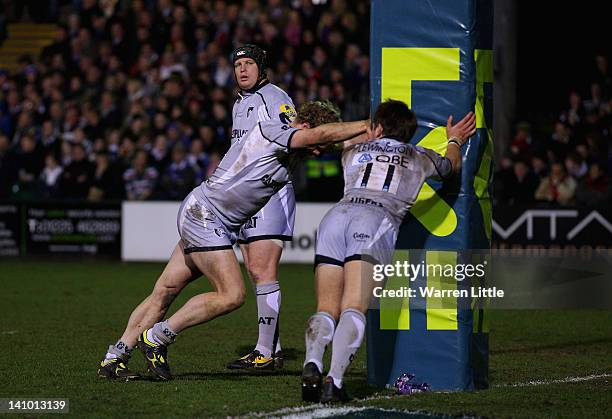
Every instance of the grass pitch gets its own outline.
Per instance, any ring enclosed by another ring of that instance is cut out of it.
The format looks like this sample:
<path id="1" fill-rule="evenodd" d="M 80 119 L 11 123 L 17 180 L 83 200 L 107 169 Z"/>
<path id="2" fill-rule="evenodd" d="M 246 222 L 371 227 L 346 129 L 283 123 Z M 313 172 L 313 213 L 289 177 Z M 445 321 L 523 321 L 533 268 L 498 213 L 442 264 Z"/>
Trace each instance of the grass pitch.
<path id="1" fill-rule="evenodd" d="M 229 315 L 184 332 L 170 350 L 170 362 L 175 379 L 170 382 L 143 381 L 126 383 L 101 381 L 96 376 L 97 366 L 109 345 L 118 339 L 133 308 L 149 291 L 164 265 L 127 263 L 89 259 L 52 261 L 48 260 L 4 259 L 0 261 L 0 287 L 2 294 L 0 397 L 61 397 L 70 399 L 70 415 L 77 417 L 222 417 L 274 412 L 287 407 L 304 406 L 300 401 L 299 380 L 304 353 L 303 335 L 305 322 L 315 308 L 311 265 L 282 265 L 280 275 L 283 293 L 281 341 L 285 357 L 285 371 L 258 374 L 225 370 L 227 362 L 251 349 L 257 339 L 256 306 L 251 292 L 244 307 Z M 391 393 L 366 387 L 365 350 L 361 350 L 350 368 L 346 383 L 349 392 L 356 397 L 370 399 L 353 402 L 350 406 L 433 412 L 441 414 L 499 417 L 609 417 L 612 400 L 612 311 L 493 311 L 491 322 L 490 390 L 470 393 L 428 393 L 412 396 L 388 397 Z M 172 306 L 174 310 L 193 295 L 210 289 L 206 279 L 191 284 Z M 145 364 L 140 354 L 135 353 L 130 364 L 135 371 L 142 371 Z M 573 382 L 565 377 L 583 377 L 600 374 L 599 378 Z M 314 414 L 312 408 L 298 409 L 306 416 Z M 541 383 L 526 385 L 535 379 Z M 374 412 L 372 418 L 383 414 Z"/>

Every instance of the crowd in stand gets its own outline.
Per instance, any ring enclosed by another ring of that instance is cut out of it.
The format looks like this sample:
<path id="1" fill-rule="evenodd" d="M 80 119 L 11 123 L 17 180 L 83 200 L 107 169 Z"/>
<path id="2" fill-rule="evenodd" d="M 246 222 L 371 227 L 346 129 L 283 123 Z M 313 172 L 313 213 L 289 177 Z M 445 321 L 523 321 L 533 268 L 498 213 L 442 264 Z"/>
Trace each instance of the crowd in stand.
<path id="1" fill-rule="evenodd" d="M 312 98 L 331 99 L 343 110 L 345 119 L 364 118 L 369 112 L 369 74 L 368 43 L 369 1 L 335 0 L 316 4 L 311 0 L 245 0 L 233 1 L 191 0 L 133 0 L 128 2 L 108 0 L 75 0 L 67 4 L 52 2 L 62 8 L 56 40 L 37 57 L 21 57 L 19 72 L 13 73 L 0 69 L 0 199 L 136 200 L 153 199 L 180 200 L 212 172 L 228 147 L 232 105 L 236 95 L 230 52 L 243 43 L 257 43 L 269 51 L 269 79 L 288 92 L 297 106 Z"/>
<path id="2" fill-rule="evenodd" d="M 608 146 L 612 138 L 612 77 L 607 56 L 598 54 L 595 58 L 595 70 L 585 91 L 573 90 L 568 94 L 568 102 L 552 125 L 550 137 L 533 135 L 532 126 L 526 122 L 517 123 L 516 134 L 499 166 L 494 183 L 496 201 L 501 204 L 520 205 L 544 205 L 561 206 L 574 205 L 594 207 L 608 206 L 612 198 L 609 175 L 612 171 L 612 149 Z"/>
<path id="3" fill-rule="evenodd" d="M 269 50 L 269 79 L 288 92 L 297 105 L 315 98 L 330 99 L 339 105 L 346 120 L 366 117 L 369 109 L 369 74 L 368 43 L 369 1 L 332 0 L 317 2 L 310 0 L 248 0 L 226 1 L 200 0 L 54 0 L 48 12 L 31 2 L 25 4 L 38 22 L 48 15 L 60 20 L 55 42 L 44 49 L 39 57 L 21 57 L 19 71 L 11 74 L 0 68 L 0 199 L 138 200 L 151 199 L 179 200 L 213 171 L 229 145 L 232 105 L 236 95 L 230 52 L 243 43 L 256 43 Z M 612 124 L 612 85 L 608 57 L 597 54 L 594 73 L 586 91 L 570 91 L 568 103 L 551 126 L 541 131 L 522 121 L 503 159 L 498 162 L 494 183 L 496 203 L 516 205 L 607 205 L 611 199 L 609 175 L 612 169 L 612 152 L 608 146 Z M 319 187 L 318 179 L 313 179 L 309 199 L 329 199 L 316 194 L 333 188 Z"/>

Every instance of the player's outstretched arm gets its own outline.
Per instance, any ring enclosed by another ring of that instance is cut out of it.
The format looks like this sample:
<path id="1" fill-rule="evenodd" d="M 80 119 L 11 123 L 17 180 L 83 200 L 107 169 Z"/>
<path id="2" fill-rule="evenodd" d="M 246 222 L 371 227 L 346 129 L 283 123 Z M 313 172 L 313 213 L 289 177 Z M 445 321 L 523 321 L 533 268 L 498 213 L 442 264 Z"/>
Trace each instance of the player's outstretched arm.
<path id="1" fill-rule="evenodd" d="M 462 159 L 460 148 L 467 140 L 471 136 L 475 133 L 476 125 L 475 116 L 473 112 L 469 112 L 463 119 L 456 124 L 452 126 L 453 119 L 452 115 L 448 117 L 446 131 L 447 131 L 448 145 L 445 157 L 449 159 L 452 165 L 454 173 L 458 173 L 461 167 Z"/>
<path id="2" fill-rule="evenodd" d="M 362 134 L 366 132 L 366 120 L 359 121 L 325 124 L 312 129 L 303 129 L 295 133 L 291 141 L 291 148 L 300 148 L 325 144 L 345 141 Z"/>
<path id="3" fill-rule="evenodd" d="M 348 139 L 348 140 L 341 143 L 342 147 L 345 149 L 351 146 L 362 143 L 371 139 L 366 132 L 366 133 L 359 134 L 358 136 Z"/>

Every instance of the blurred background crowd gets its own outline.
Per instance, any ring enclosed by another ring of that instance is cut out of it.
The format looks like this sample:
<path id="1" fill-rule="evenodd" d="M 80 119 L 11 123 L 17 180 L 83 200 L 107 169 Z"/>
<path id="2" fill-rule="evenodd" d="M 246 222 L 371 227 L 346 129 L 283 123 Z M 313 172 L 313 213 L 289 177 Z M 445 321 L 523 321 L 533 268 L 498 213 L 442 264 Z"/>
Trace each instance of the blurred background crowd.
<path id="1" fill-rule="evenodd" d="M 24 20 L 60 22 L 55 41 L 44 48 L 38 56 L 21 56 L 15 73 L 0 69 L 0 199 L 135 200 L 153 199 L 180 200 L 212 172 L 229 145 L 232 106 L 236 96 L 232 64 L 228 61 L 231 51 L 244 43 L 255 43 L 265 47 L 269 56 L 269 79 L 289 93 L 297 106 L 311 99 L 332 99 L 343 111 L 343 117 L 348 120 L 366 117 L 369 112 L 369 70 L 368 47 L 369 2 L 337 0 L 319 6 L 311 0 L 285 1 L 135 0 L 131 1 L 93 0 L 57 1 L 47 2 L 4 2 L 5 20 Z M 337 199 L 341 194 L 341 174 L 337 154 L 306 162 L 298 179 L 298 198 L 316 200 Z"/>
<path id="2" fill-rule="evenodd" d="M 269 51 L 269 79 L 288 92 L 297 106 L 310 99 L 330 99 L 339 105 L 346 120 L 368 117 L 369 109 L 369 0 L 239 0 L 235 1 L 203 0 L 53 0 L 46 2 L 0 0 L 0 40 L 6 37 L 7 21 L 59 22 L 54 41 L 37 55 L 23 55 L 15 72 L 0 68 L 0 199 L 128 200 L 180 200 L 196 185 L 210 175 L 229 146 L 231 108 L 236 95 L 230 52 L 243 43 L 257 43 Z M 568 92 L 568 103 L 550 103 L 559 116 L 544 122 L 522 121 L 516 125 L 516 133 L 501 161 L 496 162 L 495 203 L 515 205 L 607 205 L 611 200 L 609 177 L 612 166 L 609 147 L 612 112 L 612 83 L 607 55 L 599 54 L 593 59 L 592 70 L 585 64 L 585 74 L 567 75 L 576 79 L 576 88 Z M 305 162 L 296 179 L 299 200 L 337 200 L 342 192 L 342 178 L 338 155 L 328 154 Z"/>
<path id="3" fill-rule="evenodd" d="M 567 93 L 568 101 L 563 104 L 550 104 L 557 108 L 557 116 L 535 126 L 529 121 L 522 121 L 516 124 L 516 133 L 501 161 L 497 165 L 498 170 L 494 182 L 496 202 L 501 204 L 520 205 L 541 205 L 562 206 L 573 205 L 595 207 L 609 206 L 611 200 L 609 175 L 612 169 L 612 151 L 610 147 L 612 123 L 612 75 L 610 71 L 608 57 L 598 53 L 594 58 L 591 66 L 585 65 L 585 74 L 567 75 L 575 78 L 576 87 Z"/>

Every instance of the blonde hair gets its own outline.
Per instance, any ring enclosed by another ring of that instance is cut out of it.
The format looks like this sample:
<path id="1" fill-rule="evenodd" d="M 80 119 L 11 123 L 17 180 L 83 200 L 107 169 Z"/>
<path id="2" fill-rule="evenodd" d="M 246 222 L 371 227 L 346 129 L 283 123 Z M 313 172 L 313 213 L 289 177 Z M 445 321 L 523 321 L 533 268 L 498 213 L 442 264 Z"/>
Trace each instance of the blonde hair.
<path id="1" fill-rule="evenodd" d="M 327 100 L 321 101 L 312 101 L 304 103 L 298 110 L 296 118 L 296 122 L 301 123 L 307 123 L 312 128 L 316 127 L 323 124 L 337 122 L 342 122 L 341 114 L 339 108 L 331 102 Z"/>

